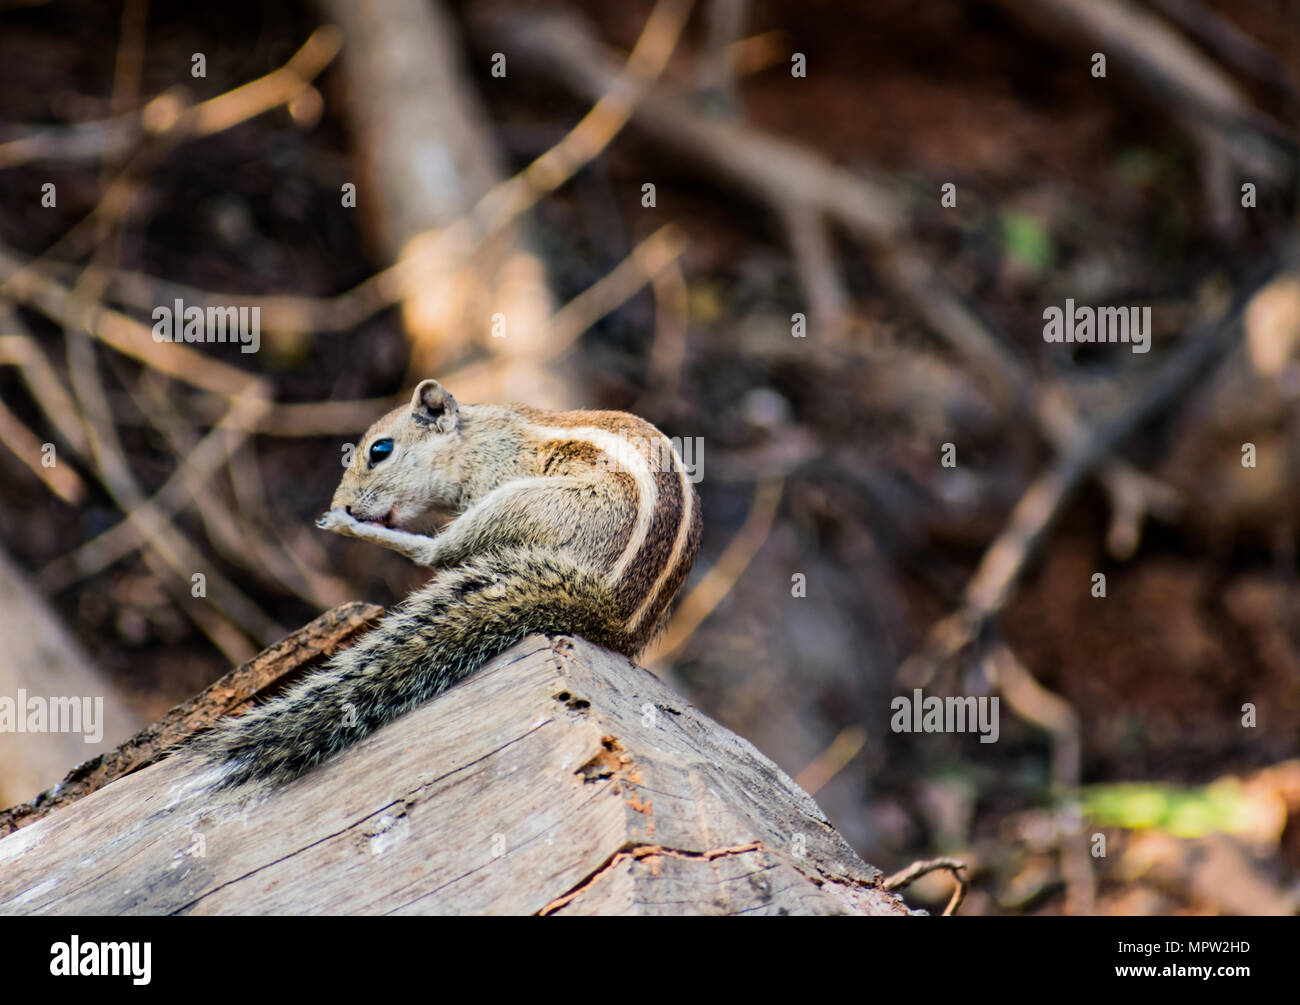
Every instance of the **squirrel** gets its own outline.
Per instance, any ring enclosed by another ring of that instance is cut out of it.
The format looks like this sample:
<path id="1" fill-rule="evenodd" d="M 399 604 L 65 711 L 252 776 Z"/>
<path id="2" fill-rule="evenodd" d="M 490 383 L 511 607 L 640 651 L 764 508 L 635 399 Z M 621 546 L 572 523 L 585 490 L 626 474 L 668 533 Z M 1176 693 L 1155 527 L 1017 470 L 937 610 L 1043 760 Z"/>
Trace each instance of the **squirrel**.
<path id="1" fill-rule="evenodd" d="M 441 384 L 429 378 L 417 385 L 409 404 L 387 413 L 365 432 L 318 527 L 394 550 L 436 573 L 358 642 L 269 702 L 225 721 L 191 741 L 192 751 L 215 763 L 220 788 L 255 782 L 284 783 L 465 678 L 529 634 L 573 634 L 634 658 L 655 635 L 696 557 L 703 528 L 699 498 L 680 457 L 664 434 L 643 419 L 618 411 L 546 411 L 521 405 L 459 404 Z M 451 517 L 439 533 L 433 527 Z"/>

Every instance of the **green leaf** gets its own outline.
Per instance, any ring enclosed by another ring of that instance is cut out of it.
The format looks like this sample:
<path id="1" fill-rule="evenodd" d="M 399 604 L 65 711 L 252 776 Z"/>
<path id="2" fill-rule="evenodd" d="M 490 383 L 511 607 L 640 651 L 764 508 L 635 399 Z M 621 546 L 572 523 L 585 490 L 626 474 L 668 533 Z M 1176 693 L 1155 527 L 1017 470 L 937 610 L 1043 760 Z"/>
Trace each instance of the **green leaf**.
<path id="1" fill-rule="evenodd" d="M 1050 266 L 1055 259 L 1056 253 L 1054 241 L 1043 223 L 1031 215 L 1015 210 L 1004 210 L 1000 215 L 1001 243 L 1006 253 L 1021 265 L 1034 272 L 1039 272 Z"/>

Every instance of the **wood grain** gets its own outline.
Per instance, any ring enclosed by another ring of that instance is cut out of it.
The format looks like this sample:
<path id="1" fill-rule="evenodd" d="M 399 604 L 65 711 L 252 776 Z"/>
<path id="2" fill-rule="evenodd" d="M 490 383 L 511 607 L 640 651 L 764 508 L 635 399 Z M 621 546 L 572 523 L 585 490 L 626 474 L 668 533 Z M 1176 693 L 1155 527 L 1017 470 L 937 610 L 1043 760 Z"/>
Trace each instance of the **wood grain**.
<path id="1" fill-rule="evenodd" d="M 172 757 L 120 780 L 0 840 L 0 913 L 322 914 L 907 914 L 901 900 L 879 888 L 879 873 L 856 855 L 808 796 L 751 745 L 701 714 L 646 670 L 581 640 L 532 636 L 467 681 L 381 730 L 297 781 L 251 798 L 205 793 L 190 761 Z"/>

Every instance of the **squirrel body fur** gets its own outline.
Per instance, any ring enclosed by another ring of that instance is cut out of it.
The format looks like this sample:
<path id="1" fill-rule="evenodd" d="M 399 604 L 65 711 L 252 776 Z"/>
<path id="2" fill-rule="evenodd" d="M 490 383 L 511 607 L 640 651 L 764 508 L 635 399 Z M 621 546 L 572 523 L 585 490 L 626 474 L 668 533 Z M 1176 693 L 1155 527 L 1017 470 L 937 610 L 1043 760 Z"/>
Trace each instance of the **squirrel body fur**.
<path id="1" fill-rule="evenodd" d="M 518 405 L 461 405 L 435 380 L 424 380 L 408 403 L 383 416 L 364 434 L 318 527 L 394 549 L 435 574 L 357 643 L 271 701 L 218 725 L 192 742 L 193 751 L 219 763 L 221 783 L 286 782 L 463 679 L 529 634 L 574 634 L 634 658 L 658 630 L 699 549 L 702 523 L 698 495 L 670 441 L 650 423 L 627 413 L 608 411 L 549 412 Z M 452 519 L 436 534 L 435 522 Z"/>

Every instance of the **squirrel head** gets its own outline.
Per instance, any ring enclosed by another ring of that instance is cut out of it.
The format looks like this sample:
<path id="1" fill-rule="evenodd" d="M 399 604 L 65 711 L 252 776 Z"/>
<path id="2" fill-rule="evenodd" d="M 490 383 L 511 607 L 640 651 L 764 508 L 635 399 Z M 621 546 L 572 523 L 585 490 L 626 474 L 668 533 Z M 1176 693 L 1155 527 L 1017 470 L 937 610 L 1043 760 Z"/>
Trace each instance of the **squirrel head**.
<path id="1" fill-rule="evenodd" d="M 460 409 L 454 397 L 436 380 L 426 379 L 416 387 L 410 403 L 388 413 L 366 430 L 332 498 L 331 509 L 344 509 L 358 520 L 406 530 L 425 530 L 434 517 L 455 513 L 461 508 L 463 488 Z"/>

